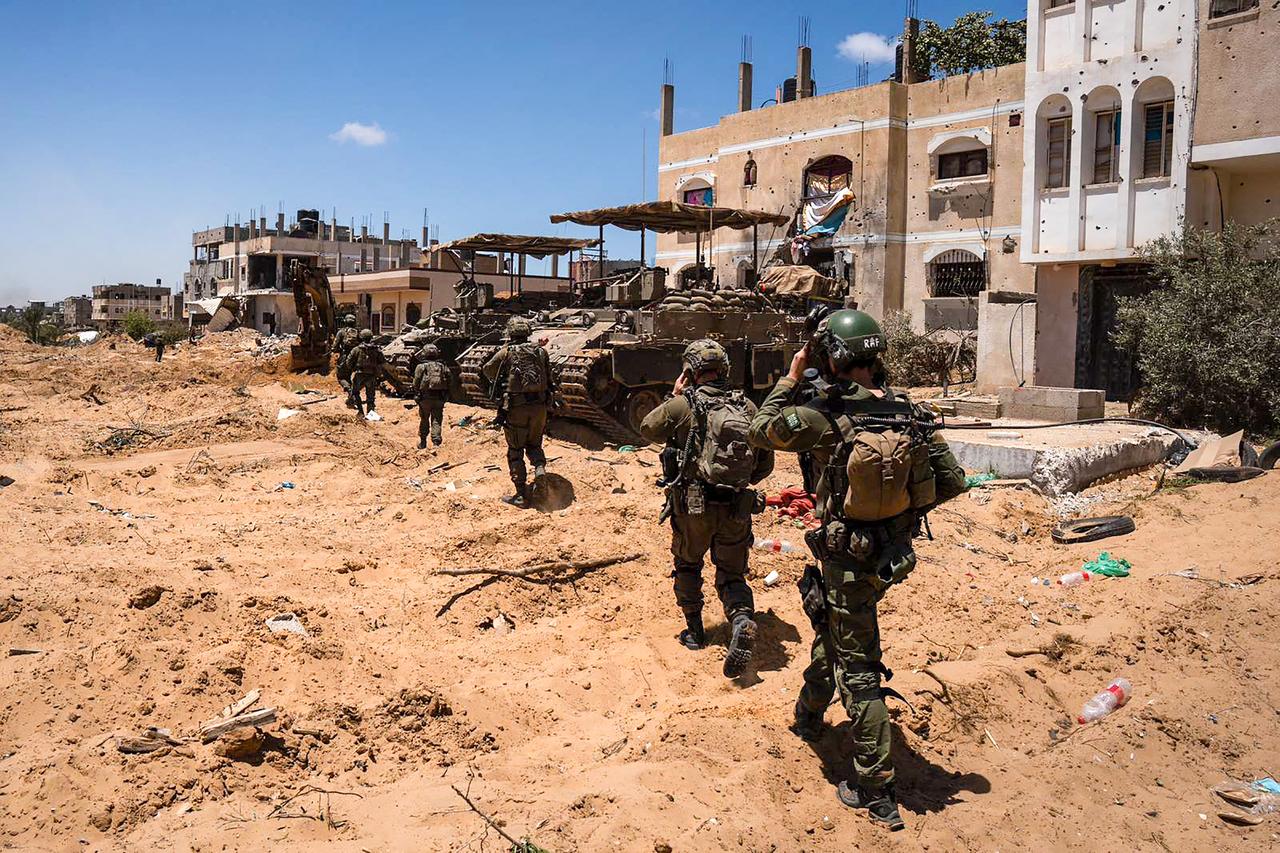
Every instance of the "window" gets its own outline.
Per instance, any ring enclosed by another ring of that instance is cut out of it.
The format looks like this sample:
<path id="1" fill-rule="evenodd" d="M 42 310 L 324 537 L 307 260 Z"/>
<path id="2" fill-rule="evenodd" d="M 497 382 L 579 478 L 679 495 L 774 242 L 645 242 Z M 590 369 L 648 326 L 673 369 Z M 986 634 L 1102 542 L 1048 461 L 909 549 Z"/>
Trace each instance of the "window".
<path id="1" fill-rule="evenodd" d="M 748 159 L 744 166 L 743 186 L 748 187 L 752 187 L 756 185 L 757 181 L 757 167 L 756 163 L 752 157 L 750 152 L 748 152 Z"/>
<path id="2" fill-rule="evenodd" d="M 985 289 L 987 276 L 986 261 L 968 250 L 956 249 L 942 253 L 928 264 L 927 276 L 930 295 L 934 297 L 968 297 L 975 296 Z"/>
<path id="3" fill-rule="evenodd" d="M 1074 0 L 1049 0 L 1048 4 L 1048 8 L 1053 9 L 1073 5 Z"/>
<path id="4" fill-rule="evenodd" d="M 1067 186 L 1069 178 L 1071 151 L 1071 118 L 1059 118 L 1048 121 L 1048 140 L 1046 188 L 1062 188 Z"/>
<path id="5" fill-rule="evenodd" d="M 806 201 L 822 200 L 830 197 L 841 191 L 850 187 L 851 182 L 852 164 L 849 159 L 839 155 L 833 155 L 821 159 L 811 165 L 805 172 L 804 197 Z"/>
<path id="6" fill-rule="evenodd" d="M 986 148 L 952 153 L 946 153 L 938 155 L 938 179 L 950 179 L 986 175 L 988 171 L 988 152 Z"/>
<path id="7" fill-rule="evenodd" d="M 1119 153 L 1121 122 L 1119 110 L 1095 112 L 1095 141 L 1094 145 L 1092 183 L 1099 184 L 1114 182 L 1119 180 Z"/>
<path id="8" fill-rule="evenodd" d="M 1259 0 L 1211 0 L 1209 15 L 1210 19 L 1233 15 L 1259 7 Z"/>
<path id="9" fill-rule="evenodd" d="M 410 325 L 415 325 L 420 321 L 422 312 L 420 304 L 415 302 L 406 303 L 406 323 Z"/>
<path id="10" fill-rule="evenodd" d="M 713 206 L 714 196 L 713 188 L 708 187 L 685 190 L 682 197 L 684 203 L 688 205 L 709 207 Z"/>
<path id="11" fill-rule="evenodd" d="M 395 327 L 396 310 L 394 305 L 384 305 L 381 310 L 381 325 L 383 328 L 390 329 Z"/>
<path id="12" fill-rule="evenodd" d="M 1171 100 L 1162 103 L 1148 104 L 1145 109 L 1144 143 L 1143 154 L 1143 177 L 1168 177 L 1171 173 L 1174 104 Z"/>

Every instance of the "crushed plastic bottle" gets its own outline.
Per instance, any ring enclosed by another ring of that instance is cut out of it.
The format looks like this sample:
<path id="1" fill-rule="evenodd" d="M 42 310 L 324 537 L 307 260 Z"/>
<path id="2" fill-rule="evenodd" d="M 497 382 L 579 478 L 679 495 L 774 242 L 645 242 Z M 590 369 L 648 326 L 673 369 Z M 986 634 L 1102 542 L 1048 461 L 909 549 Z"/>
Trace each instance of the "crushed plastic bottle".
<path id="1" fill-rule="evenodd" d="M 1071 587 L 1079 585 L 1091 579 L 1092 575 L 1087 571 L 1076 571 L 1062 575 L 1056 583 L 1064 587 Z"/>
<path id="2" fill-rule="evenodd" d="M 1132 693 L 1132 686 L 1126 678 L 1115 678 L 1105 690 L 1097 694 L 1085 703 L 1081 714 L 1078 718 L 1078 722 L 1083 725 L 1098 720 L 1127 703 Z"/>
<path id="3" fill-rule="evenodd" d="M 759 537 L 755 537 L 754 546 L 759 549 L 776 553 L 792 553 L 797 550 L 796 546 L 792 543 L 788 541 L 779 539 L 766 539 Z"/>

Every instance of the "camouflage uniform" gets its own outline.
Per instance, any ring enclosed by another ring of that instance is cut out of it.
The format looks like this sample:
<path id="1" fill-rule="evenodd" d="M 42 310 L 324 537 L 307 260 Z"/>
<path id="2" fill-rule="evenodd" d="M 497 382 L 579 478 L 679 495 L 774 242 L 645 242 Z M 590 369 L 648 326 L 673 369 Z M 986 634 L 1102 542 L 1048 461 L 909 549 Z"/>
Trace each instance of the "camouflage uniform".
<path id="1" fill-rule="evenodd" d="M 358 343 L 358 330 L 352 326 L 340 328 L 334 337 L 334 352 L 336 353 L 337 379 L 341 387 L 350 394 L 351 386 L 351 369 L 347 363 L 346 358 L 351 351 Z"/>
<path id="2" fill-rule="evenodd" d="M 853 525 L 873 543 L 869 555 L 857 559 L 848 553 L 828 554 L 820 563 L 826 590 L 826 631 L 815 637 L 796 716 L 803 710 L 820 721 L 837 688 L 854 729 L 853 760 L 855 782 L 871 792 L 892 784 L 894 771 L 890 755 L 891 733 L 888 714 L 881 691 L 883 667 L 876 605 L 890 586 L 904 581 L 917 562 L 911 542 L 918 515 L 912 510 L 882 522 Z M 821 398 L 798 405 L 797 382 L 784 376 L 768 396 L 753 421 L 750 434 L 752 445 L 811 455 L 812 474 L 818 484 L 818 515 L 826 523 L 838 513 L 822 473 L 842 439 L 827 410 L 838 415 L 840 400 Z M 964 492 L 964 474 L 942 437 L 934 436 L 929 447 L 938 503 Z M 843 383 L 843 399 L 865 400 L 875 395 L 855 383 Z"/>
<path id="3" fill-rule="evenodd" d="M 709 549 L 716 569 L 715 588 L 724 610 L 726 620 L 732 623 L 737 615 L 754 615 L 753 593 L 746 581 L 749 551 L 753 543 L 751 508 L 741 494 L 731 490 L 703 485 L 706 494 L 705 511 L 696 515 L 687 513 L 682 494 L 674 497 L 671 518 L 674 591 L 677 603 L 687 618 L 695 616 L 700 620 L 704 604 L 702 571 L 704 559 Z M 684 447 L 691 427 L 691 411 L 685 395 L 672 397 L 649 413 L 642 422 L 641 433 L 651 443 Z M 757 450 L 751 483 L 758 483 L 773 471 L 775 454 L 769 450 Z M 697 386 L 696 393 L 710 397 L 726 395 L 730 392 L 717 383 Z"/>
<path id="4" fill-rule="evenodd" d="M 351 375 L 350 401 L 361 415 L 375 410 L 376 392 L 385 361 L 381 348 L 369 340 L 363 340 L 347 354 L 344 364 Z M 361 396 L 363 392 L 364 408 L 361 408 Z"/>
<path id="5" fill-rule="evenodd" d="M 434 361 L 424 361 L 415 368 L 412 383 L 412 390 L 419 408 L 419 445 L 424 446 L 429 434 L 431 441 L 437 446 L 442 444 L 442 427 L 445 402 L 448 394 L 448 390 L 432 390 L 425 387 L 427 374 L 431 364 L 438 364 L 447 371 L 442 363 Z"/>
<path id="6" fill-rule="evenodd" d="M 554 397 L 554 378 L 550 363 L 550 357 L 545 348 L 524 341 L 514 342 L 501 347 L 484 365 L 481 371 L 490 383 L 497 381 L 507 365 L 511 346 L 535 346 L 546 379 L 547 391 L 530 394 L 506 392 L 504 406 L 506 417 L 503 429 L 507 444 L 507 460 L 510 478 L 515 486 L 517 498 L 527 499 L 527 473 L 525 455 L 534 467 L 536 478 L 544 472 L 546 464 L 543 442 L 550 402 Z"/>

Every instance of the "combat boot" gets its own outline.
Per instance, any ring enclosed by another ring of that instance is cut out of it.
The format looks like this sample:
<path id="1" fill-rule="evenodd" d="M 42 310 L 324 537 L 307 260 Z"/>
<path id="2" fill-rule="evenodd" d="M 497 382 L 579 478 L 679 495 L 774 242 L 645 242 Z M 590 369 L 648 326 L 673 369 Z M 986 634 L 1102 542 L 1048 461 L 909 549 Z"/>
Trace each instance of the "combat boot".
<path id="1" fill-rule="evenodd" d="M 867 809 L 869 818 L 874 822 L 883 824 L 893 831 L 902 830 L 905 825 L 897 807 L 894 789 L 890 784 L 876 790 L 857 785 L 851 785 L 846 781 L 841 781 L 837 790 L 838 799 L 848 807 L 856 809 Z"/>
<path id="2" fill-rule="evenodd" d="M 824 724 L 824 715 L 819 712 L 814 712 L 805 707 L 801 702 L 797 701 L 794 711 L 794 720 L 790 730 L 805 741 L 811 743 L 819 741 L 822 737 Z"/>
<path id="3" fill-rule="evenodd" d="M 418 444 L 418 449 L 426 449 L 426 439 L 421 437 L 420 438 Z"/>
<path id="4" fill-rule="evenodd" d="M 505 503 L 521 509 L 529 507 L 529 489 L 527 483 L 522 482 L 515 484 L 516 490 L 514 495 L 502 499 Z"/>
<path id="5" fill-rule="evenodd" d="M 534 480 L 537 481 L 541 480 L 546 474 L 546 468 L 545 464 L 534 465 Z"/>
<path id="6" fill-rule="evenodd" d="M 685 614 L 687 627 L 680 633 L 679 638 L 680 643 L 690 650 L 700 650 L 705 647 L 705 633 L 701 614 Z"/>
<path id="7" fill-rule="evenodd" d="M 744 672 L 751 660 L 757 628 L 757 624 L 746 614 L 738 614 L 733 617 L 732 624 L 732 634 L 723 668 L 723 675 L 728 678 L 736 678 Z"/>

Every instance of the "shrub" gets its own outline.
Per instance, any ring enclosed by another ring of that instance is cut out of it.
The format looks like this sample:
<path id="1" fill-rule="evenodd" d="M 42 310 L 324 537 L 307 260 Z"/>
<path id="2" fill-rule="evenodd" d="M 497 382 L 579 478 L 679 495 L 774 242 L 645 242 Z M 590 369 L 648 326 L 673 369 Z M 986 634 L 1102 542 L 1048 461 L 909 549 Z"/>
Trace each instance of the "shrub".
<path id="1" fill-rule="evenodd" d="M 1229 221 L 1220 233 L 1187 228 L 1180 234 L 1155 240 L 1141 250 L 1160 286 L 1148 295 L 1121 301 L 1115 342 L 1133 349 L 1143 381 L 1134 409 L 1145 416 L 1182 426 L 1227 432 L 1243 428 L 1254 432 L 1273 433 L 1280 423 L 1280 245 L 1276 240 L 1280 219 L 1246 227 Z"/>
<path id="2" fill-rule="evenodd" d="M 904 310 L 887 313 L 881 325 L 886 340 L 887 350 L 883 358 L 890 383 L 897 386 L 946 386 L 955 381 L 973 381 L 972 373 L 976 360 L 976 350 L 970 338 L 951 339 L 935 333 L 917 334 L 912 325 L 912 315 Z"/>
<path id="3" fill-rule="evenodd" d="M 151 316 L 144 311 L 134 310 L 125 314 L 122 323 L 125 334 L 136 341 L 155 330 L 155 323 Z"/>

